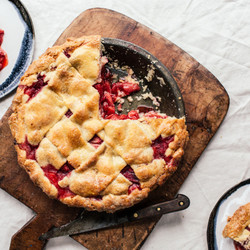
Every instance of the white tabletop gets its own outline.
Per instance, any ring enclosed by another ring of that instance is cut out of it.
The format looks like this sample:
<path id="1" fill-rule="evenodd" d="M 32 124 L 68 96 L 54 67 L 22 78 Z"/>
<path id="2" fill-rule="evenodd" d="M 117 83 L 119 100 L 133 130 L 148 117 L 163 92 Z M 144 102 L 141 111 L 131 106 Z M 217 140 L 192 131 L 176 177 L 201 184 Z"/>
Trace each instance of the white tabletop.
<path id="1" fill-rule="evenodd" d="M 250 0 L 212 0 L 208 1 L 194 0 L 185 1 L 181 0 L 160 0 L 156 1 L 148 0 L 104 0 L 100 1 L 96 0 L 89 1 L 75 0 L 70 1 L 66 0 L 22 0 L 30 14 L 35 28 L 36 38 L 35 59 L 48 47 L 52 45 L 64 29 L 83 11 L 89 8 L 98 7 L 109 8 L 122 13 L 151 28 L 176 44 L 190 54 L 216 76 L 226 89 L 230 97 L 230 107 L 227 115 L 222 125 L 206 149 L 181 188 L 180 193 L 186 194 L 191 200 L 191 205 L 188 210 L 163 216 L 141 249 L 190 249 L 194 250 L 207 249 L 206 232 L 209 215 L 216 202 L 224 192 L 234 185 L 245 179 L 250 178 L 250 49 Z M 31 210 L 0 189 L 0 249 L 8 249 L 12 235 L 28 221 L 34 214 Z M 84 249 L 81 245 L 68 237 L 50 240 L 45 249 L 54 249 Z M 11 103 L 13 97 L 13 93 L 0 101 L 0 117 L 2 117 Z"/>

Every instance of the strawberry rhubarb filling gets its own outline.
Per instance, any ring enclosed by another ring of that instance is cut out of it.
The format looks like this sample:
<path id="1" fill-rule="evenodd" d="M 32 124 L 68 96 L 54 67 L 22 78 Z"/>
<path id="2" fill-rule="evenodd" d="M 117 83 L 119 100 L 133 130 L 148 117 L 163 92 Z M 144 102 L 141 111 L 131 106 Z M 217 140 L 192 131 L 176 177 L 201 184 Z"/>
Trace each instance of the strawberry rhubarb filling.
<path id="1" fill-rule="evenodd" d="M 46 76 L 44 75 L 38 74 L 37 76 L 37 80 L 34 82 L 33 82 L 31 86 L 21 85 L 19 85 L 19 88 L 24 89 L 24 93 L 29 96 L 27 102 L 29 101 L 37 95 L 42 89 L 42 88 L 48 84 L 48 81 L 44 81 L 44 80 Z"/>
<path id="2" fill-rule="evenodd" d="M 131 94 L 140 90 L 140 87 L 138 83 L 136 83 L 125 81 L 120 81 L 112 83 L 113 74 L 104 66 L 102 69 L 101 76 L 101 82 L 94 85 L 94 87 L 98 90 L 100 97 L 99 103 L 100 113 L 102 117 L 102 118 L 107 119 L 117 120 L 132 119 L 139 119 L 139 117 L 138 112 L 133 110 L 129 112 L 130 113 L 126 115 L 122 114 L 121 115 L 116 113 L 115 104 L 119 99 L 119 98 L 131 95 Z"/>
<path id="3" fill-rule="evenodd" d="M 58 199 L 76 195 L 67 187 L 65 188 L 60 187 L 58 183 L 60 181 L 65 177 L 70 175 L 71 172 L 74 168 L 67 162 L 58 170 L 52 165 L 50 164 L 46 166 L 42 167 L 43 170 L 46 177 L 50 180 L 51 184 L 52 184 L 57 188 L 58 192 Z"/>
<path id="4" fill-rule="evenodd" d="M 129 187 L 128 190 L 128 194 L 130 194 L 133 190 L 137 189 L 141 190 L 140 184 L 139 180 L 135 174 L 133 169 L 128 165 L 126 166 L 121 170 L 121 174 L 125 177 L 132 183 Z"/>
<path id="5" fill-rule="evenodd" d="M 123 97 L 129 96 L 134 93 L 140 91 L 140 87 L 138 82 L 130 82 L 126 80 L 121 80 L 116 82 L 112 82 L 114 75 L 110 71 L 110 70 L 103 65 L 101 73 L 101 77 L 100 81 L 93 86 L 98 90 L 100 96 L 99 103 L 100 113 L 103 119 L 120 120 L 124 120 L 128 119 L 135 120 L 140 119 L 139 112 L 145 113 L 144 116 L 147 117 L 161 118 L 165 118 L 168 116 L 161 115 L 153 111 L 153 108 L 144 106 L 138 107 L 138 110 L 132 110 L 127 114 L 120 114 L 116 112 L 115 104 Z M 118 111 L 122 110 L 121 102 L 117 108 Z"/>
<path id="6" fill-rule="evenodd" d="M 96 135 L 95 135 L 89 142 L 93 147 L 97 149 L 102 143 L 103 141 L 101 138 Z"/>
<path id="7" fill-rule="evenodd" d="M 26 135 L 25 142 L 21 143 L 18 145 L 20 149 L 25 151 L 26 153 L 26 158 L 32 160 L 36 160 L 36 151 L 39 145 L 34 145 L 30 144 L 27 138 L 27 137 Z"/>
<path id="8" fill-rule="evenodd" d="M 5 67 L 8 65 L 8 59 L 7 54 L 1 47 L 3 41 L 4 31 L 0 29 L 0 71 Z"/>

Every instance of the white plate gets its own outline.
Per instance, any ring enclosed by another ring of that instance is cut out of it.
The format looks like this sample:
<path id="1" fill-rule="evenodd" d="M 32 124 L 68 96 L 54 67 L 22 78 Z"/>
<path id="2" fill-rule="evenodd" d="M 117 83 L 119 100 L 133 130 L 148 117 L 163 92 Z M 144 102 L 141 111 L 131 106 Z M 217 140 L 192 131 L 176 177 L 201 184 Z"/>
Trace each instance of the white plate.
<path id="1" fill-rule="evenodd" d="M 1 46 L 8 56 L 8 64 L 0 73 L 0 98 L 4 96 L 14 89 L 18 84 L 20 78 L 26 70 L 32 60 L 34 48 L 34 33 L 32 24 L 31 20 L 27 11 L 24 7 L 19 0 L 0 0 L 0 29 L 4 30 L 5 34 L 4 35 L 2 46 Z"/>
<path id="2" fill-rule="evenodd" d="M 232 239 L 222 237 L 222 232 L 227 222 L 227 218 L 233 214 L 239 207 L 249 202 L 250 202 L 250 178 L 240 183 L 229 190 L 223 195 L 217 203 L 210 215 L 207 231 L 207 236 L 208 246 L 209 250 L 226 250 L 224 249 L 231 250 L 235 250 L 234 245 Z"/>

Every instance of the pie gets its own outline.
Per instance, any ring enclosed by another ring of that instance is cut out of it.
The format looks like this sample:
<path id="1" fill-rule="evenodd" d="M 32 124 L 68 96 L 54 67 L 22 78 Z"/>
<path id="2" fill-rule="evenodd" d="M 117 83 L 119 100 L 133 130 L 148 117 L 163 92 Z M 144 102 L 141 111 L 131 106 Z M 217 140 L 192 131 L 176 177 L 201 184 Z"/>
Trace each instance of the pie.
<path id="1" fill-rule="evenodd" d="M 141 113 L 137 110 L 132 110 L 126 114 L 121 114 L 116 111 L 116 105 L 120 99 L 140 90 L 139 82 L 130 76 L 112 83 L 113 75 L 106 67 L 107 59 L 101 55 L 101 36 L 86 36 L 76 39 L 69 39 L 64 44 L 50 48 L 37 60 L 32 63 L 22 78 L 13 101 L 13 112 L 9 120 L 10 127 L 15 140 L 15 146 L 18 156 L 19 164 L 26 170 L 33 182 L 40 186 L 46 194 L 70 206 L 84 207 L 89 210 L 93 210 L 110 212 L 129 207 L 147 197 L 149 192 L 159 185 L 163 184 L 176 170 L 179 162 L 184 152 L 184 147 L 188 139 L 188 134 L 185 123 L 185 118 L 179 119 L 152 111 Z"/>
<path id="2" fill-rule="evenodd" d="M 224 237 L 228 237 L 233 239 L 236 250 L 250 250 L 250 203 L 248 203 L 238 208 L 233 215 L 233 216 L 228 218 L 228 222 L 223 231 L 223 235 Z"/>

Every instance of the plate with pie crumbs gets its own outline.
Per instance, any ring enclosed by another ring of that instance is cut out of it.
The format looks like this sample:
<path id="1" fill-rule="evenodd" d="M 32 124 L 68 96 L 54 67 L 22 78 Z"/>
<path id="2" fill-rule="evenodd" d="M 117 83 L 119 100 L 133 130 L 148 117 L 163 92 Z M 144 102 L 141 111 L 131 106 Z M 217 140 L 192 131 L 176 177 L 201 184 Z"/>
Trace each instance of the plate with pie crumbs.
<path id="1" fill-rule="evenodd" d="M 249 211 L 242 212 L 246 206 L 250 201 L 250 178 L 244 181 L 233 187 L 224 194 L 217 203 L 214 208 L 210 215 L 207 231 L 208 250 L 221 250 L 228 249 L 226 250 L 245 249 L 250 249 L 250 248 L 245 248 L 241 246 L 235 241 L 232 238 L 237 239 L 242 238 L 242 234 L 245 234 L 247 231 L 248 236 L 244 237 L 248 239 L 241 242 L 246 244 L 250 238 L 250 232 L 247 225 L 242 226 L 247 230 L 238 230 L 238 233 L 236 228 L 240 228 L 239 221 L 244 221 L 244 218 L 239 218 L 238 215 L 249 216 Z M 227 238 L 223 237 L 223 230 L 225 232 L 225 227 L 229 222 L 228 218 L 231 217 L 230 223 L 235 222 L 233 226 L 231 224 L 229 233 L 231 238 L 228 237 Z"/>
<path id="2" fill-rule="evenodd" d="M 34 31 L 31 19 L 26 9 L 19 0 L 1 0 L 0 15 L 0 98 L 11 92 L 12 90 L 16 88 L 18 84 L 21 77 L 24 73 L 31 62 L 33 57 L 34 47 Z"/>

